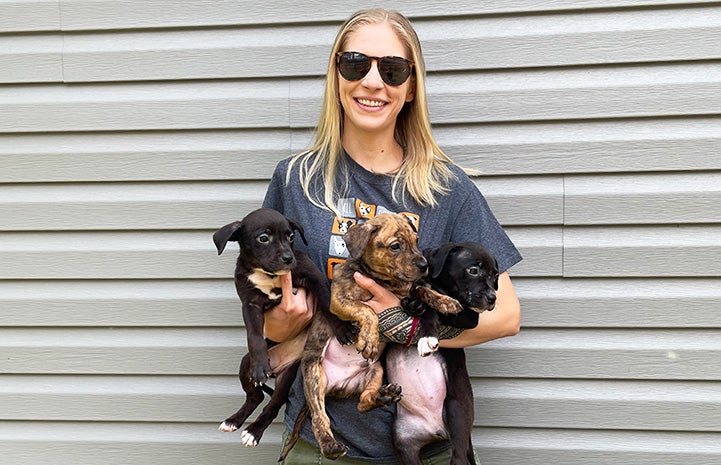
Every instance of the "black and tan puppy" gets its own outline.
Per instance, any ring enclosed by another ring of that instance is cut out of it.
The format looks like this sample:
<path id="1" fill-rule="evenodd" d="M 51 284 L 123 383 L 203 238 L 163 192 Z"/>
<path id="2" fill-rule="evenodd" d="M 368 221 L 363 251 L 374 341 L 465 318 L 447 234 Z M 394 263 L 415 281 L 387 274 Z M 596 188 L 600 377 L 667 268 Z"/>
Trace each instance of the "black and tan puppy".
<path id="1" fill-rule="evenodd" d="M 292 249 L 297 230 L 302 240 L 306 242 L 301 226 L 273 209 L 261 208 L 250 213 L 241 221 L 236 221 L 222 227 L 214 233 L 213 240 L 220 256 L 228 241 L 238 241 L 240 248 L 235 270 L 235 286 L 242 305 L 242 311 L 246 329 L 249 353 L 242 358 L 239 370 L 239 378 L 246 395 L 245 403 L 237 412 L 222 423 L 219 430 L 229 432 L 237 430 L 263 400 L 263 389 L 272 394 L 270 401 L 256 421 L 243 431 L 241 438 L 245 446 L 256 446 L 264 431 L 276 416 L 286 399 L 298 367 L 306 335 L 304 331 L 296 339 L 276 345 L 269 351 L 263 333 L 264 313 L 279 303 L 282 298 L 280 277 L 292 271 L 293 288 L 301 287 L 315 294 L 318 307 L 314 314 L 323 315 L 330 320 L 328 324 L 334 334 L 338 334 L 344 344 L 352 341 L 350 329 L 329 313 L 329 287 L 327 279 L 304 252 Z M 269 377 L 276 377 L 275 391 L 264 386 Z"/>
<path id="2" fill-rule="evenodd" d="M 398 406 L 394 430 L 394 444 L 404 465 L 421 465 L 420 450 L 424 445 L 449 438 L 452 448 L 452 465 L 474 465 L 471 437 L 474 416 L 473 409 L 473 394 L 463 349 L 441 349 L 425 358 L 414 349 L 392 344 L 387 353 L 386 364 L 389 381 L 404 385 L 404 395 Z M 480 312 L 495 308 L 499 272 L 496 261 L 489 251 L 478 243 L 450 243 L 438 248 L 424 251 L 429 264 L 428 282 L 432 288 L 459 301 L 464 308 L 460 313 L 453 315 L 443 315 L 429 309 L 422 314 L 419 331 L 430 337 L 438 334 L 439 325 L 468 329 L 477 326 Z M 418 373 L 422 373 L 422 379 L 418 380 Z"/>
<path id="3" fill-rule="evenodd" d="M 331 290 L 331 312 L 343 320 L 355 322 L 359 328 L 356 345 L 357 352 L 336 343 L 327 327 L 321 319 L 312 322 L 301 363 L 307 407 L 312 417 L 312 428 L 323 455 L 332 459 L 346 454 L 348 448 L 333 437 L 325 407 L 325 396 L 345 397 L 360 393 L 358 410 L 364 412 L 399 400 L 401 388 L 396 384 L 383 386 L 383 370 L 378 358 L 385 344 L 379 341 L 378 319 L 374 311 L 363 303 L 372 297 L 368 291 L 358 286 L 353 277 L 357 270 L 400 297 L 406 297 L 414 282 L 425 276 L 429 264 L 417 247 L 417 235 L 407 217 L 394 214 L 382 214 L 364 223 L 352 226 L 344 236 L 349 253 L 348 260 L 335 268 Z M 433 306 L 449 313 L 461 311 L 455 300 L 428 290 Z"/>

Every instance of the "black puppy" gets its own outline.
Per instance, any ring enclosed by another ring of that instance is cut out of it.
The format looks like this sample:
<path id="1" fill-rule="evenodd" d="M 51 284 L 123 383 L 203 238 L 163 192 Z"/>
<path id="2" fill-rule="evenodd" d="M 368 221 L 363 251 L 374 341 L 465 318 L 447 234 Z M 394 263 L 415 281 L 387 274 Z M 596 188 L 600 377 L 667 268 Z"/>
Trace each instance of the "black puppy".
<path id="1" fill-rule="evenodd" d="M 235 270 L 235 284 L 237 293 L 242 303 L 242 312 L 247 334 L 248 352 L 241 361 L 239 372 L 240 382 L 246 394 L 246 401 L 239 410 L 220 425 L 219 430 L 226 432 L 236 431 L 263 400 L 263 389 L 271 395 L 271 399 L 258 418 L 242 432 L 241 439 L 246 446 L 255 446 L 286 400 L 298 367 L 306 337 L 305 331 L 294 339 L 275 346 L 269 350 L 263 334 L 265 312 L 280 303 L 282 295 L 280 277 L 292 271 L 293 288 L 304 288 L 315 295 L 317 304 L 314 314 L 329 319 L 337 337 L 342 344 L 352 342 L 352 330 L 329 312 L 330 288 L 327 279 L 304 252 L 292 249 L 296 230 L 307 245 L 302 227 L 275 210 L 262 208 L 249 213 L 242 221 L 236 221 L 222 227 L 214 233 L 213 240 L 220 256 L 228 241 L 238 241 L 240 248 Z M 274 391 L 264 384 L 273 375 L 276 379 Z"/>
<path id="2" fill-rule="evenodd" d="M 394 426 L 394 444 L 404 465 L 421 465 L 420 449 L 427 444 L 444 439 L 450 440 L 452 449 L 452 465 L 474 465 L 474 454 L 471 442 L 471 434 L 474 416 L 473 409 L 473 394 L 463 349 L 442 349 L 426 354 L 394 343 L 387 351 L 386 366 L 389 381 L 403 386 L 403 397 L 398 405 L 397 416 Z M 495 308 L 499 272 L 496 260 L 487 249 L 476 243 L 450 243 L 435 249 L 430 249 L 423 251 L 429 263 L 429 280 L 426 285 L 459 301 L 464 309 L 457 315 L 441 315 L 429 308 L 420 315 L 419 336 L 437 339 L 439 331 L 453 330 L 448 327 L 471 328 L 477 326 L 479 313 Z M 417 311 L 421 304 L 405 301 L 406 305 L 411 304 Z M 422 379 L 418 380 L 418 373 L 422 373 Z"/>

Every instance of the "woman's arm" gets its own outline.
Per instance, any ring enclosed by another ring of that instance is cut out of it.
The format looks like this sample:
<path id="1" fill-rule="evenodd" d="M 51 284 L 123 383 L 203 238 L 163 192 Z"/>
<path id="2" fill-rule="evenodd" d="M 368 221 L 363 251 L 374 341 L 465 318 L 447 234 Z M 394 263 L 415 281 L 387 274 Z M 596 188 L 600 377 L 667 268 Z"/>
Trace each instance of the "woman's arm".
<path id="1" fill-rule="evenodd" d="M 499 277 L 499 285 L 495 309 L 491 312 L 486 311 L 479 316 L 479 324 L 474 328 L 463 331 L 460 335 L 454 338 L 440 341 L 441 347 L 455 348 L 460 347 L 467 347 L 503 337 L 515 335 L 519 332 L 521 319 L 520 314 L 520 304 L 508 273 L 504 272 Z M 366 303 L 379 315 L 386 310 L 400 305 L 400 300 L 392 293 L 378 284 L 374 280 L 359 273 L 355 273 L 354 278 L 359 285 L 367 290 L 374 296 Z M 396 320 L 392 326 L 392 334 L 386 333 L 387 337 L 396 342 L 404 343 L 412 326 L 412 319 L 409 315 L 406 322 L 399 324 Z M 403 313 L 400 309 L 394 314 Z"/>
<path id="2" fill-rule="evenodd" d="M 264 313 L 264 333 L 267 338 L 276 342 L 283 342 L 291 339 L 301 332 L 309 323 L 312 317 L 316 302 L 314 295 L 301 288 L 293 289 L 291 273 L 281 276 L 282 295 L 281 302 L 276 306 Z"/>

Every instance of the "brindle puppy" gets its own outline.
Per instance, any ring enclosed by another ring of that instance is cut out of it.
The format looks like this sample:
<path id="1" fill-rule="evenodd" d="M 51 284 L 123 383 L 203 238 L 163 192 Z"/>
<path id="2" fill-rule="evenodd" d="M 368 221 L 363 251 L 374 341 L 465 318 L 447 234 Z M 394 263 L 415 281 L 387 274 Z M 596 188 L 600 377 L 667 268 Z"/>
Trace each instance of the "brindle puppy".
<path id="1" fill-rule="evenodd" d="M 407 217 L 394 214 L 382 214 L 364 223 L 352 226 L 344 236 L 349 253 L 349 259 L 335 269 L 331 290 L 331 312 L 344 320 L 355 322 L 360 327 L 355 347 L 360 354 L 337 343 L 325 319 L 317 318 L 312 322 L 301 363 L 308 409 L 312 417 L 312 429 L 324 456 L 333 459 L 347 454 L 347 447 L 333 437 L 325 407 L 325 396 L 345 397 L 360 393 L 358 411 L 363 412 L 400 400 L 401 391 L 398 385 L 382 385 L 383 369 L 377 358 L 386 344 L 379 342 L 378 319 L 374 311 L 363 302 L 372 298 L 370 293 L 356 284 L 353 275 L 358 271 L 371 278 L 401 298 L 407 296 L 414 282 L 425 276 L 429 264 L 418 248 L 416 233 Z M 426 303 L 443 313 L 457 313 L 462 309 L 457 301 L 429 289 L 427 295 L 432 302 Z M 295 440 L 291 440 L 284 453 L 290 450 Z M 300 415 L 296 426 L 298 427 L 304 416 Z"/>

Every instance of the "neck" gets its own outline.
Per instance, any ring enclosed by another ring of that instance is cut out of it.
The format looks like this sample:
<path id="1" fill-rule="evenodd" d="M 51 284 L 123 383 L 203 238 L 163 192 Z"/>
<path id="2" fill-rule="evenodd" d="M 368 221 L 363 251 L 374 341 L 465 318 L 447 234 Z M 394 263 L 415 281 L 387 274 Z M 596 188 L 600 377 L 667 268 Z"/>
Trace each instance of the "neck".
<path id="1" fill-rule="evenodd" d="M 392 138 L 373 138 L 343 137 L 343 147 L 354 161 L 367 170 L 379 174 L 391 174 L 397 172 L 400 168 L 404 159 L 404 152 L 402 147 Z"/>

